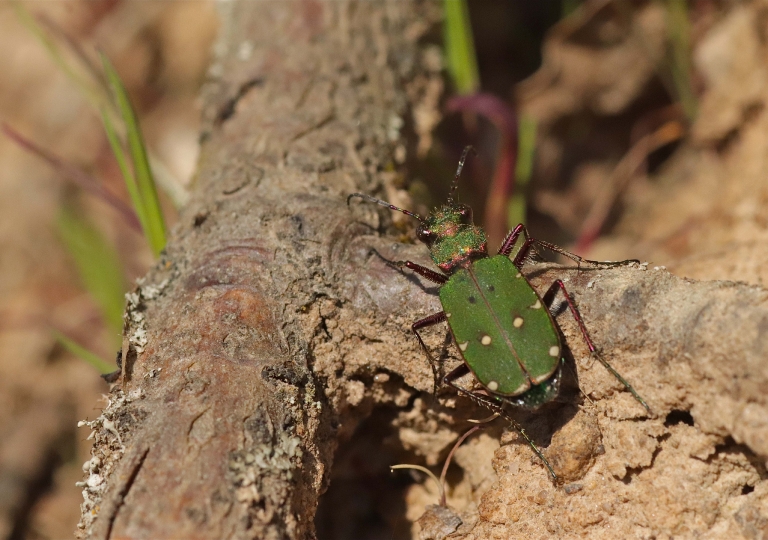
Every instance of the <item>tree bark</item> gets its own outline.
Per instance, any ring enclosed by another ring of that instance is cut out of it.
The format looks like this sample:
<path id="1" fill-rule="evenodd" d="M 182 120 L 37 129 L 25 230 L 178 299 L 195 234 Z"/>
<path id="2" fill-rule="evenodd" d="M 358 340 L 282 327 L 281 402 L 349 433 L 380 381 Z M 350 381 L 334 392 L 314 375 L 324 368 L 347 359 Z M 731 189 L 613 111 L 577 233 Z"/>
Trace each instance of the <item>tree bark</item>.
<path id="1" fill-rule="evenodd" d="M 218 59 L 211 72 L 218 77 L 206 90 L 204 142 L 192 201 L 182 213 L 163 257 L 129 299 L 126 319 L 123 374 L 102 416 L 91 424 L 96 439 L 81 527 L 90 538 L 146 537 L 157 538 L 311 538 L 318 496 L 326 488 L 338 431 L 351 429 L 371 407 L 361 407 L 365 387 L 359 378 L 370 376 L 363 341 L 374 340 L 382 350 L 406 348 L 407 337 L 390 322 L 389 337 L 378 335 L 377 325 L 408 304 L 409 282 L 390 285 L 379 274 L 390 273 L 383 264 L 366 266 L 372 227 L 346 208 L 345 195 L 356 190 L 372 190 L 392 163 L 394 147 L 403 143 L 399 127 L 410 120 L 408 105 L 437 74 L 424 70 L 419 39 L 437 28 L 439 13 L 434 2 L 307 2 L 244 2 L 226 5 Z M 343 329 L 347 339 L 358 343 L 355 362 L 342 360 L 334 326 L 341 310 L 354 312 L 355 330 Z M 367 208 L 356 213 L 376 221 L 376 212 Z M 416 360 L 417 350 L 406 356 Z"/>
<path id="2" fill-rule="evenodd" d="M 426 248 L 378 235 L 383 215 L 376 206 L 345 202 L 348 193 L 389 186 L 404 149 L 424 134 L 441 76 L 430 55 L 430 36 L 438 35 L 440 14 L 437 2 L 244 2 L 225 5 L 223 33 L 205 97 L 203 147 L 192 201 L 183 212 L 162 259 L 128 298 L 122 374 L 101 417 L 89 422 L 96 440 L 83 504 L 82 532 L 88 538 L 315 538 L 313 519 L 320 496 L 327 487 L 335 448 L 377 405 L 392 404 L 407 412 L 397 419 L 399 429 L 432 436 L 409 442 L 412 451 L 434 465 L 467 424 L 460 420 L 480 413 L 448 392 L 433 400 L 433 372 L 408 329 L 413 320 L 440 310 L 433 286 L 410 274 L 400 273 L 386 262 L 405 258 L 429 265 Z M 654 410 L 650 418 L 599 364 L 584 364 L 585 349 L 566 312 L 559 316 L 581 387 L 591 402 L 521 419 L 539 443 L 550 443 L 547 456 L 570 487 L 590 472 L 595 462 L 606 471 L 606 487 L 553 489 L 549 500 L 580 496 L 587 513 L 625 479 L 654 467 L 661 449 L 684 474 L 690 449 L 664 446 L 665 420 L 671 410 L 691 411 L 699 432 L 713 448 L 730 434 L 743 453 L 768 457 L 768 396 L 766 292 L 760 288 L 726 282 L 698 283 L 678 279 L 665 272 L 635 267 L 607 271 L 530 265 L 528 274 L 541 292 L 557 277 L 566 279 L 592 335 L 609 361 L 630 380 Z M 467 537 L 488 538 L 513 531 L 516 520 L 505 513 L 511 496 L 534 509 L 547 473 L 522 444 L 502 446 L 493 461 L 499 481 L 483 500 L 478 487 L 475 516 L 463 515 Z M 445 344 L 444 331 L 426 333 L 433 351 Z M 755 465 L 758 477 L 738 481 L 765 484 L 765 467 Z M 646 491 L 638 491 L 627 507 L 642 508 Z M 443 346 L 445 365 L 456 364 L 455 350 Z M 630 509 L 614 517 L 632 523 Z M 578 438 L 591 428 L 597 434 L 588 441 Z"/>

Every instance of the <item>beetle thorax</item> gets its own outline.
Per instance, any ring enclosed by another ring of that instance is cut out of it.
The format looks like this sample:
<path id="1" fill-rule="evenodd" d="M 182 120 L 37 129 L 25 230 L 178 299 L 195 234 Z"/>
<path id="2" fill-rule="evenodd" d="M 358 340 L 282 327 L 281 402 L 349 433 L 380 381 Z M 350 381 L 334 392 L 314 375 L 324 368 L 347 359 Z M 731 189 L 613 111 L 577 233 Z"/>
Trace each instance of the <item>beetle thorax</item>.
<path id="1" fill-rule="evenodd" d="M 487 256 L 487 241 L 484 231 L 472 223 L 471 210 L 465 206 L 445 206 L 433 212 L 420 228 L 420 236 L 427 244 L 430 249 L 432 259 L 439 268 L 447 273 L 475 259 Z"/>

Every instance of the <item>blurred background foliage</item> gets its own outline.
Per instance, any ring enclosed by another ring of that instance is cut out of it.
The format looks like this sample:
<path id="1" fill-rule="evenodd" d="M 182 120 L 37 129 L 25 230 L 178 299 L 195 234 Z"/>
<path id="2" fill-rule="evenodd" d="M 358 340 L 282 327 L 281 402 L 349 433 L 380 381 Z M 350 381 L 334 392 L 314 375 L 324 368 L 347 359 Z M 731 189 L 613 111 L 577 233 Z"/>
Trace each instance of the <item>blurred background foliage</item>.
<path id="1" fill-rule="evenodd" d="M 64 2 L 0 2 L 0 44 L 5 52 L 0 60 L 0 120 L 5 135 L 0 140 L 0 341 L 0 538 L 69 538 L 79 518 L 81 464 L 89 458 L 88 433 L 76 429 L 77 420 L 96 416 L 108 387 L 98 373 L 115 368 L 115 351 L 120 349 L 124 295 L 158 255 L 165 241 L 165 222 L 174 222 L 176 205 L 183 202 L 197 157 L 199 129 L 199 91 L 206 74 L 218 23 L 214 2 L 142 2 L 71 0 Z"/>

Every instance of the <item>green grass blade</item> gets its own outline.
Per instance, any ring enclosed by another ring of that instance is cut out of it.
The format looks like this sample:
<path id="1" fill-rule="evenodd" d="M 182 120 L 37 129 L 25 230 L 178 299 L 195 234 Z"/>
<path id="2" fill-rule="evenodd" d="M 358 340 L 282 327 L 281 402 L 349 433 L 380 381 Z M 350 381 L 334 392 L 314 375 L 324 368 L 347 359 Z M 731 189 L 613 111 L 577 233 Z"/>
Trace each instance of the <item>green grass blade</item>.
<path id="1" fill-rule="evenodd" d="M 137 212 L 144 220 L 146 236 L 153 251 L 157 257 L 166 244 L 165 226 L 154 180 L 149 163 L 145 146 L 136 115 L 132 107 L 126 90 L 116 71 L 105 55 L 101 54 L 104 69 L 118 107 L 126 128 L 127 143 L 133 167 L 135 182 L 141 209 L 137 208 Z"/>
<path id="2" fill-rule="evenodd" d="M 478 69 L 471 26 L 470 22 L 468 5 L 466 0 L 444 0 L 444 12 L 445 16 L 444 29 L 444 43 L 448 70 L 452 77 L 458 93 L 463 95 L 477 92 L 480 86 Z"/>
<path id="3" fill-rule="evenodd" d="M 682 0 L 667 0 L 667 25 L 671 46 L 671 54 L 670 65 L 672 80 L 679 100 L 686 116 L 689 121 L 693 121 L 696 117 L 698 104 L 693 90 L 691 73 L 692 71 L 691 62 L 690 25 L 687 1 Z"/>
<path id="4" fill-rule="evenodd" d="M 511 228 L 519 223 L 526 223 L 526 201 L 528 186 L 533 171 L 536 143 L 537 122 L 534 118 L 524 115 L 520 117 L 518 128 L 518 147 L 515 171 L 515 191 L 508 204 L 508 224 Z"/>
<path id="5" fill-rule="evenodd" d="M 123 113 L 114 99 L 110 98 L 110 82 L 106 81 L 105 75 L 99 72 L 79 43 L 70 36 L 54 22 L 43 15 L 34 16 L 21 2 L 12 2 L 17 17 L 21 23 L 39 42 L 59 69 L 76 85 L 94 110 L 99 111 L 102 116 L 108 115 L 115 129 L 120 135 L 119 140 L 124 139 L 121 125 L 115 124 Z M 163 166 L 161 161 L 146 150 L 143 152 L 149 156 L 158 186 L 167 193 L 175 207 L 179 208 L 187 202 L 189 195 L 185 188 L 169 169 Z"/>
<path id="6" fill-rule="evenodd" d="M 122 143 L 113 123 L 112 122 L 107 111 L 102 110 L 102 123 L 112 150 L 120 170 L 132 203 L 144 233 L 148 238 L 148 226 L 146 218 L 144 214 L 144 207 L 128 157 L 125 153 Z"/>
<path id="7" fill-rule="evenodd" d="M 125 282 L 121 263 L 115 250 L 96 229 L 71 209 L 65 206 L 61 209 L 57 221 L 59 235 L 75 263 L 84 288 L 89 292 L 101 310 L 110 331 L 117 336 L 121 335 L 123 325 L 122 318 L 124 304 Z"/>
<path id="8" fill-rule="evenodd" d="M 512 228 L 518 224 L 525 224 L 527 212 L 525 195 L 518 190 L 513 194 L 510 198 L 507 204 L 507 220 L 508 228 Z"/>
<path id="9" fill-rule="evenodd" d="M 579 8 L 581 4 L 581 0 L 561 0 L 561 7 L 560 11 L 561 15 L 561 18 L 565 18 L 569 16 L 575 12 Z"/>
<path id="10" fill-rule="evenodd" d="M 103 374 L 112 372 L 116 369 L 115 365 L 109 363 L 96 354 L 90 351 L 54 328 L 52 332 L 56 340 L 68 351 L 74 355 L 86 361 Z"/>

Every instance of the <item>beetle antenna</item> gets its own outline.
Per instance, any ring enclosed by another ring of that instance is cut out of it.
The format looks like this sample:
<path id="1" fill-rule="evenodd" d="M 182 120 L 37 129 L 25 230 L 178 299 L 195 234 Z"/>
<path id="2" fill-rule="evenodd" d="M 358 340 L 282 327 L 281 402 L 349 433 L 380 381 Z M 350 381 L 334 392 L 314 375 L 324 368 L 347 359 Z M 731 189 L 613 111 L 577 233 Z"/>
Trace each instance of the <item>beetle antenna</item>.
<path id="1" fill-rule="evenodd" d="M 349 206 L 349 201 L 354 197 L 361 198 L 388 208 L 392 210 L 398 211 L 404 214 L 414 218 L 418 220 L 423 223 L 424 219 L 419 215 L 404 209 L 395 206 L 387 202 L 373 197 L 366 194 L 358 193 L 351 193 L 347 198 L 347 203 Z"/>
<path id="2" fill-rule="evenodd" d="M 465 163 L 468 154 L 471 150 L 475 155 L 476 153 L 474 147 L 468 144 L 464 149 L 460 158 L 454 180 L 451 186 L 448 197 L 448 204 L 451 205 L 454 203 L 454 198 L 457 193 L 459 179 Z"/>

